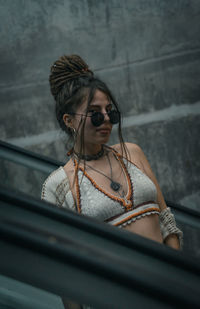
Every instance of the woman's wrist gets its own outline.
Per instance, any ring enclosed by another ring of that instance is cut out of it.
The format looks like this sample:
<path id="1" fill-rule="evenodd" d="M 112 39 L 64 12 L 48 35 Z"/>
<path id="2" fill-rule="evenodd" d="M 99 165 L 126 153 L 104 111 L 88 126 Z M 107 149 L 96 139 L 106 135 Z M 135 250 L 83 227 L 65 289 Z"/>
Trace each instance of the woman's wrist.
<path id="1" fill-rule="evenodd" d="M 164 244 L 168 245 L 168 246 L 178 250 L 182 249 L 180 247 L 180 242 L 178 236 L 175 234 L 171 234 L 169 235 L 168 235 L 164 241 Z"/>

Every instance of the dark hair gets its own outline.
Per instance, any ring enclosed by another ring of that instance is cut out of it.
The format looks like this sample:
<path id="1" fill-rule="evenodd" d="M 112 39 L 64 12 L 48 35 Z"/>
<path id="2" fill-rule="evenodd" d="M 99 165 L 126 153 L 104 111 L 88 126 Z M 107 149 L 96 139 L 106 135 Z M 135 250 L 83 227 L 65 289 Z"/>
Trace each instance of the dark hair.
<path id="1" fill-rule="evenodd" d="M 105 93 L 109 99 L 113 104 L 118 112 L 120 112 L 118 105 L 114 97 L 109 89 L 105 83 L 98 78 L 95 77 L 93 73 L 89 68 L 82 58 L 77 55 L 72 55 L 68 56 L 64 55 L 57 60 L 51 67 L 51 73 L 49 77 L 51 92 L 55 100 L 56 104 L 55 110 L 57 119 L 62 130 L 63 130 L 71 136 L 72 136 L 72 132 L 70 128 L 67 127 L 63 120 L 63 116 L 66 112 L 69 114 L 75 112 L 78 106 L 81 105 L 86 98 L 88 99 L 88 107 L 89 107 L 93 99 L 95 92 L 97 89 Z M 127 159 L 127 149 L 124 143 L 121 130 L 121 116 L 118 127 L 118 135 L 121 147 L 122 155 L 124 153 Z M 84 131 L 85 119 L 80 133 L 81 139 L 80 154 L 84 153 Z"/>

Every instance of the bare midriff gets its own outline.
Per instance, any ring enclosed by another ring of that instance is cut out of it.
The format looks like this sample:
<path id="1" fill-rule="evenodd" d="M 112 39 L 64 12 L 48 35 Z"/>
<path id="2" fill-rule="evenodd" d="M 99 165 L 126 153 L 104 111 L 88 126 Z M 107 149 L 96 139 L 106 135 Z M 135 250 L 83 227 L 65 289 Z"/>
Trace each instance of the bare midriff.
<path id="1" fill-rule="evenodd" d="M 160 229 L 159 220 L 158 214 L 154 214 L 150 215 L 147 215 L 123 227 L 124 229 L 129 231 L 140 235 L 147 238 L 151 239 L 160 243 L 163 243 L 163 241 Z"/>

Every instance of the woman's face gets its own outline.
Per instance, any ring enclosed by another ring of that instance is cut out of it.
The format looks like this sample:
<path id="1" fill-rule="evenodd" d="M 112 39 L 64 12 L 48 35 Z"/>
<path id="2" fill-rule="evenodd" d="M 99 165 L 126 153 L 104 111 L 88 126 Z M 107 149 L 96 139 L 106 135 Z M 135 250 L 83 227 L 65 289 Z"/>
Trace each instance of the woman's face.
<path id="1" fill-rule="evenodd" d="M 74 115 L 73 121 L 73 125 L 74 129 L 78 132 L 77 138 L 77 142 L 80 143 L 80 135 L 82 123 L 84 123 L 85 118 L 84 137 L 85 149 L 87 149 L 87 145 L 89 147 L 93 146 L 93 147 L 107 143 L 109 139 L 112 129 L 112 125 L 109 118 L 107 114 L 112 108 L 112 104 L 105 93 L 99 90 L 96 90 L 92 101 L 88 111 L 87 117 L 82 115 L 86 115 L 87 111 L 87 99 L 78 107 L 76 111 L 76 115 Z M 91 121 L 91 116 L 93 111 L 100 112 L 104 114 L 104 120 L 101 125 L 97 127 L 93 125 Z"/>

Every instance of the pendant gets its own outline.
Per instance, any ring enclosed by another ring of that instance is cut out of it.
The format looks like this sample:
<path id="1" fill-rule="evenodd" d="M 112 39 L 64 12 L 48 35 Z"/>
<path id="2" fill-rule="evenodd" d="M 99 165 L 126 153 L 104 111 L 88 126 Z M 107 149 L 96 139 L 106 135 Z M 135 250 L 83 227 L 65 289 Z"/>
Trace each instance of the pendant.
<path id="1" fill-rule="evenodd" d="M 118 191 L 120 189 L 121 185 L 117 182 L 112 181 L 110 185 L 110 186 L 114 191 Z"/>

